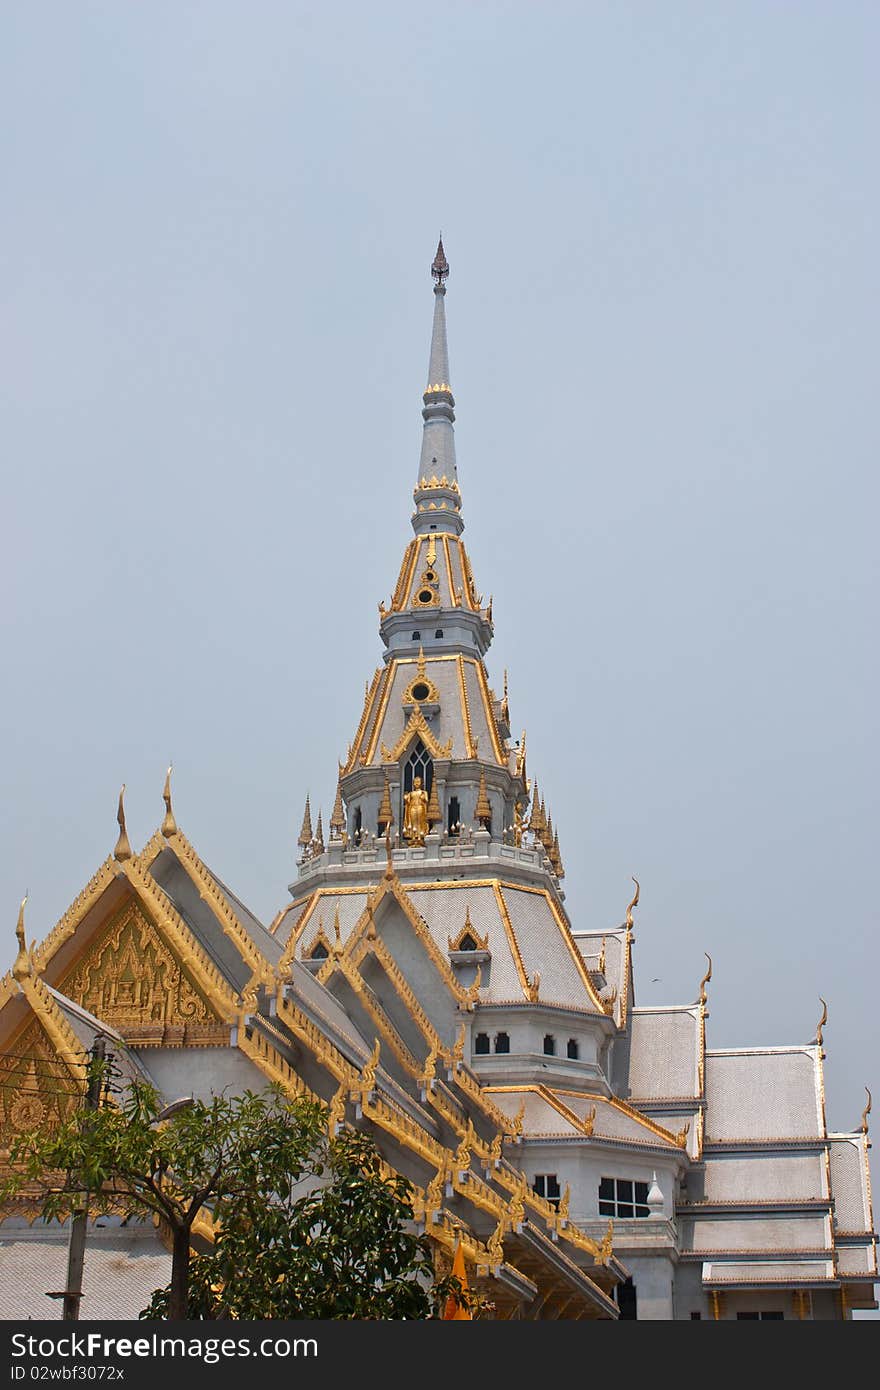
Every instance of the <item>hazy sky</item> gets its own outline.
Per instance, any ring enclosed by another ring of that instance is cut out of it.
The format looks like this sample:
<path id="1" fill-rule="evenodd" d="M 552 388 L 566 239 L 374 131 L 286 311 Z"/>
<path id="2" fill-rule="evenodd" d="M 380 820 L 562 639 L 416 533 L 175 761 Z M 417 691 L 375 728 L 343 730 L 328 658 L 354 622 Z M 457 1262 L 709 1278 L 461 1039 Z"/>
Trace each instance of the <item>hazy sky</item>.
<path id="1" fill-rule="evenodd" d="M 712 953 L 710 1046 L 810 1042 L 825 998 L 829 1124 L 857 1124 L 867 1082 L 878 1095 L 876 630 L 879 12 L 877 3 L 673 3 L 171 4 L 6 4 L 0 22 L 2 153 L 2 722 L 5 783 L 0 879 L 11 963 L 18 901 L 29 888 L 28 934 L 42 938 L 114 845 L 117 790 L 126 780 L 129 832 L 138 848 L 161 821 L 164 768 L 174 758 L 177 818 L 208 863 L 266 920 L 287 899 L 305 790 L 325 813 L 380 650 L 377 603 L 391 592 L 410 528 L 432 310 L 429 266 L 441 227 L 451 268 L 447 308 L 466 534 L 479 588 L 493 594 L 497 637 L 487 661 L 496 690 L 509 667 L 511 713 L 560 834 L 568 905 L 576 929 L 618 925 L 638 876 L 636 1002 L 690 1002 Z"/>

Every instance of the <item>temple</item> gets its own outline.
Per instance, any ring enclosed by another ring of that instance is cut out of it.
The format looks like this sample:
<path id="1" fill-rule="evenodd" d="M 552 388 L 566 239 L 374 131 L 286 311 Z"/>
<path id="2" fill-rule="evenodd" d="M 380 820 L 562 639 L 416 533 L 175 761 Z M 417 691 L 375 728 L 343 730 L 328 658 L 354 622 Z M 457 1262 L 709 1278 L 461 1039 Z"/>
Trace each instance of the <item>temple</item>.
<path id="1" fill-rule="evenodd" d="M 28 945 L 22 908 L 15 961 L 0 983 L 0 1168 L 12 1136 L 82 1103 L 85 1056 L 102 1034 L 122 1080 L 145 1075 L 167 1100 L 274 1083 L 326 1103 L 328 1127 L 363 1126 L 375 1137 L 389 1169 L 412 1182 L 414 1221 L 431 1238 L 442 1269 L 460 1238 L 469 1280 L 501 1319 L 849 1319 L 854 1309 L 875 1309 L 876 1251 L 868 1166 L 870 1094 L 860 1122 L 846 1134 L 827 1131 L 821 1021 L 812 1040 L 771 1047 L 710 1048 L 707 1036 L 711 959 L 692 999 L 662 1007 L 636 1006 L 633 946 L 638 883 L 620 923 L 597 925 L 568 917 L 559 831 L 527 763 L 526 732 L 514 737 L 505 672 L 500 698 L 484 665 L 494 632 L 493 604 L 480 592 L 465 543 L 446 323 L 448 264 L 441 241 L 432 265 L 433 321 L 411 529 L 395 582 L 378 610 L 382 651 L 347 751 L 328 787 L 333 807 L 326 832 L 306 801 L 289 899 L 266 927 L 203 861 L 177 821 L 166 778 L 164 819 L 138 853 L 129 844 L 121 795 L 117 845 L 41 943 Z M 82 1317 L 133 1317 L 168 1277 L 169 1255 L 161 1233 L 120 1213 L 89 1230 Z M 37 1220 L 38 1192 L 23 1192 L 2 1210 L 0 1316 L 60 1316 L 45 1294 L 63 1287 L 66 1234 Z"/>

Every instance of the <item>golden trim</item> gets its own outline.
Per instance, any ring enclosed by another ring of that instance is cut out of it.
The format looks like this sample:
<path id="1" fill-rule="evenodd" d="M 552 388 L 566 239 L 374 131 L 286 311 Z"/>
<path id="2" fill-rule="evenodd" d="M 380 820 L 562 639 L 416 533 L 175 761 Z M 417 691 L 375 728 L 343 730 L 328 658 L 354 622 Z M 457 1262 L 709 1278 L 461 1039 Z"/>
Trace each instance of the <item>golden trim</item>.
<path id="1" fill-rule="evenodd" d="M 383 723 L 393 683 L 393 678 L 397 663 L 390 663 L 382 673 L 382 680 L 374 702 L 378 699 L 378 704 L 366 751 L 360 758 L 361 763 L 366 766 L 372 762 Z"/>
<path id="2" fill-rule="evenodd" d="M 450 594 L 451 598 L 451 606 L 456 607 L 460 606 L 460 599 L 456 592 L 455 579 L 451 558 L 451 553 L 449 545 L 449 536 L 447 532 L 442 534 L 443 547 L 445 555 Z"/>
<path id="3" fill-rule="evenodd" d="M 38 948 L 34 949 L 33 956 L 35 967 L 38 971 L 43 969 L 57 952 L 75 933 L 79 926 L 117 876 L 117 868 L 112 856 L 108 856 Z"/>
<path id="4" fill-rule="evenodd" d="M 355 768 L 360 747 L 365 734 L 376 691 L 384 669 L 380 667 L 375 670 L 373 678 L 365 692 L 364 704 L 354 741 L 350 747 L 347 761 L 341 775 L 346 775 Z M 384 668 L 387 674 L 388 667 Z"/>
<path id="5" fill-rule="evenodd" d="M 476 668 L 478 684 L 481 690 L 488 725 L 497 761 L 502 766 L 507 767 L 507 757 L 502 748 L 489 687 L 487 674 L 482 661 L 474 661 L 470 663 Z"/>
<path id="6" fill-rule="evenodd" d="M 473 740 L 468 699 L 464 673 L 464 658 L 459 654 L 456 658 L 461 710 L 465 739 L 465 754 L 468 759 L 474 759 L 478 754 Z"/>

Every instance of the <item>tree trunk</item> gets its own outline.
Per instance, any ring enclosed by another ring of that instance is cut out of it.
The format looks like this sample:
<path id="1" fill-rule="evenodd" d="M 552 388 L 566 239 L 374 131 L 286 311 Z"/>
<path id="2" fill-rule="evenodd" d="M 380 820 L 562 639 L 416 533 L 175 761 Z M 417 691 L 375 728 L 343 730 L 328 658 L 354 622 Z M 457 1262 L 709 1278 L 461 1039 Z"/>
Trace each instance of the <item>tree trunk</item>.
<path id="1" fill-rule="evenodd" d="M 169 1320 L 185 1320 L 188 1316 L 188 1295 L 190 1248 L 190 1232 L 188 1227 L 175 1227 L 173 1235 L 171 1281 L 168 1316 Z"/>

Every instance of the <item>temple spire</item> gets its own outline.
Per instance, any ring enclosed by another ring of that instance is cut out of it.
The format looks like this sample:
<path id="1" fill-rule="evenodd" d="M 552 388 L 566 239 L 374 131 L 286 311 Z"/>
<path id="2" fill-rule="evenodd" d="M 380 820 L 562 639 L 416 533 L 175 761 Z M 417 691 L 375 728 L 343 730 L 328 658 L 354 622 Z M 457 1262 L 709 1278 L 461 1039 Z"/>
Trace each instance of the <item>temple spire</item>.
<path id="1" fill-rule="evenodd" d="M 424 430 L 415 497 L 417 509 L 412 520 L 417 535 L 433 530 L 451 531 L 458 535 L 464 527 L 460 517 L 460 496 L 458 488 L 453 424 L 455 417 L 450 375 L 445 310 L 446 280 L 450 272 L 441 237 L 431 266 L 435 299 L 427 384 L 423 397 Z"/>

